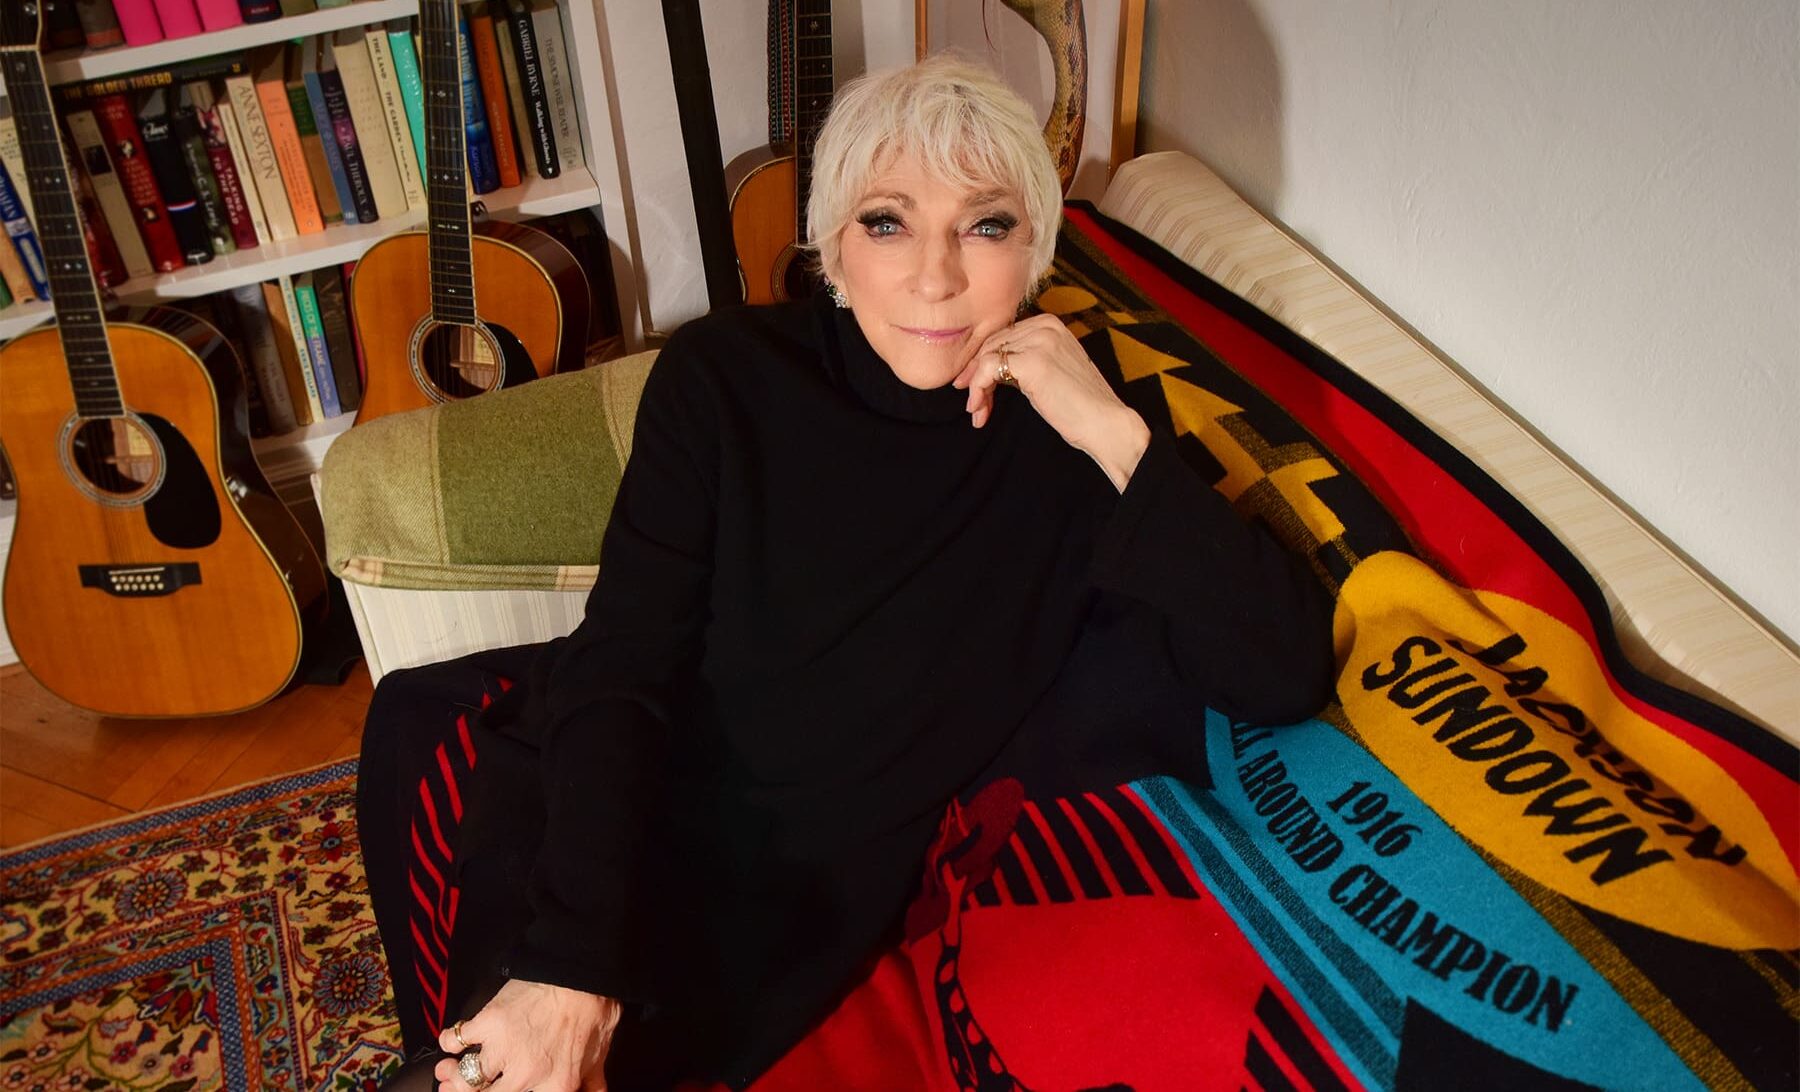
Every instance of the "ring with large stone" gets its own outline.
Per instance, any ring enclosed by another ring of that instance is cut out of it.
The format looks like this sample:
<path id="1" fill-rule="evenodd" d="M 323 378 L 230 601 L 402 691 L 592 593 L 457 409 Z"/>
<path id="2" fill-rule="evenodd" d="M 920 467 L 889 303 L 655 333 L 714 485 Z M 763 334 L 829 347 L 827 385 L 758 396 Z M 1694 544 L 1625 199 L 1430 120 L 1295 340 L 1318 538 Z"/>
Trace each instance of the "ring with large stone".
<path id="1" fill-rule="evenodd" d="M 480 1060 L 480 1050 L 468 1050 L 460 1056 L 457 1063 L 457 1070 L 460 1077 L 474 1089 L 480 1090 L 490 1083 L 491 1079 L 483 1071 Z"/>

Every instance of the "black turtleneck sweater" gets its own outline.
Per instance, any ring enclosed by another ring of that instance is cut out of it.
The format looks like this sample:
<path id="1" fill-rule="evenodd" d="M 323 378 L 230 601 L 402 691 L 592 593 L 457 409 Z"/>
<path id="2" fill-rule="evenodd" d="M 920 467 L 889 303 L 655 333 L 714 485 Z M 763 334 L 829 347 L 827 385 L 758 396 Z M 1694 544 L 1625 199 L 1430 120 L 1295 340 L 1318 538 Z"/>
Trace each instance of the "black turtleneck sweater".
<path id="1" fill-rule="evenodd" d="M 581 626 L 542 657 L 523 717 L 506 729 L 542 751 L 544 834 L 530 882 L 532 921 L 504 973 L 645 1003 L 645 1028 L 661 1026 L 692 1074 L 747 1084 L 832 1006 L 895 929 L 944 805 L 995 759 L 1072 662 L 1089 673 L 1129 668 L 1134 688 L 1178 687 L 1236 718 L 1274 723 L 1312 715 L 1329 698 L 1331 603 L 1310 574 L 1185 467 L 1162 421 L 1123 495 L 1087 456 L 1069 447 L 1015 390 L 1001 389 L 988 426 L 972 429 L 960 390 L 907 388 L 872 350 L 851 315 L 822 301 L 724 312 L 685 325 L 664 348 L 641 396 L 632 451 L 603 542 L 602 565 Z M 1110 636 L 1105 655 L 1070 658 L 1097 618 Z M 1106 695 L 1103 676 L 1074 692 Z M 614 1051 L 632 1051 L 628 1025 Z"/>

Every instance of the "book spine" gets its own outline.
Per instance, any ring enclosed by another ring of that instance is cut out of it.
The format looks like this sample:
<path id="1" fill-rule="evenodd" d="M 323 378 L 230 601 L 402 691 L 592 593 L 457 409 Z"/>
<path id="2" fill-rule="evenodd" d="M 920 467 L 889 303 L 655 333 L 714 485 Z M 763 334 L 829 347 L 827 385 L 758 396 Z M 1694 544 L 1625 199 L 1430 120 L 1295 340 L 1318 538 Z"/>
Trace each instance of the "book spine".
<path id="1" fill-rule="evenodd" d="M 193 0 L 154 0 L 157 16 L 165 38 L 169 39 L 189 36 L 201 33 L 203 26 Z"/>
<path id="2" fill-rule="evenodd" d="M 81 50 L 85 44 L 85 35 L 72 0 L 43 0 L 41 6 L 43 22 L 43 43 L 48 50 Z M 11 0 L 10 6 L 16 6 L 19 0 Z"/>
<path id="3" fill-rule="evenodd" d="M 238 0 L 240 12 L 245 23 L 258 23 L 270 21 L 279 18 L 282 14 L 278 0 Z"/>
<path id="4" fill-rule="evenodd" d="M 195 116 L 218 187 L 220 198 L 236 246 L 240 249 L 257 247 L 259 241 L 255 224 L 251 204 L 255 199 L 245 188 L 232 152 L 224 121 L 208 87 L 201 85 L 188 85 L 187 90 L 194 103 Z"/>
<path id="5" fill-rule="evenodd" d="M 308 70 L 303 77 L 304 88 L 313 124 L 317 130 L 331 180 L 345 224 L 360 222 L 356 199 L 346 172 L 344 160 L 334 124 L 325 99 L 320 73 Z"/>
<path id="6" fill-rule="evenodd" d="M 280 321 L 276 323 L 278 336 L 285 332 L 290 350 L 293 354 L 291 365 L 294 370 L 289 373 L 290 382 L 297 376 L 301 385 L 295 392 L 296 402 L 303 391 L 308 411 L 308 424 L 324 419 L 322 402 L 309 365 L 310 353 L 299 312 L 292 278 L 285 275 L 276 279 L 277 295 L 282 309 Z M 276 318 L 273 305 L 270 318 Z"/>
<path id="7" fill-rule="evenodd" d="M 0 222 L 17 253 L 28 278 L 31 292 L 40 300 L 48 300 L 50 295 L 44 256 L 31 222 L 26 215 L 23 203 L 4 164 L 0 162 Z"/>
<path id="8" fill-rule="evenodd" d="M 261 285 L 251 284 L 231 289 L 229 294 L 235 306 L 246 363 L 256 385 L 261 392 L 271 431 L 278 434 L 290 431 L 298 425 L 291 396 L 282 371 L 280 356 Z"/>
<path id="9" fill-rule="evenodd" d="M 119 176 L 114 171 L 98 121 L 91 110 L 69 112 L 65 119 L 82 171 L 89 180 L 129 277 L 149 276 L 155 271 Z"/>
<path id="10" fill-rule="evenodd" d="M 391 56 L 405 111 L 415 153 L 422 178 L 425 170 L 425 132 L 422 79 L 408 19 L 390 20 L 386 27 Z"/>
<path id="11" fill-rule="evenodd" d="M 248 162 L 261 203 L 270 239 L 276 241 L 294 238 L 298 234 L 293 213 L 287 199 L 281 172 L 262 112 L 254 82 L 247 75 L 228 78 L 225 85 L 230 97 L 231 116 L 236 120 L 239 134 L 247 159 L 234 156 L 240 164 Z"/>
<path id="12" fill-rule="evenodd" d="M 323 140 L 315 122 L 309 99 L 303 82 L 296 80 L 286 84 L 288 104 L 307 166 L 320 217 L 327 224 L 344 220 L 344 210 L 338 199 L 335 180 L 330 169 L 330 161 L 325 153 Z"/>
<path id="13" fill-rule="evenodd" d="M 241 25 L 244 21 L 238 0 L 195 0 L 201 22 L 206 31 L 210 32 Z"/>
<path id="14" fill-rule="evenodd" d="M 273 238 L 243 135 L 233 105 L 228 98 L 213 99 L 213 109 L 220 132 L 225 140 L 243 192 L 246 207 L 258 245 L 270 242 Z"/>
<path id="15" fill-rule="evenodd" d="M 279 0 L 282 16 L 289 16 L 303 15 L 316 10 L 315 0 Z"/>
<path id="16" fill-rule="evenodd" d="M 124 38 L 117 16 L 110 0 L 75 0 L 75 10 L 83 31 L 87 49 L 102 49 L 123 44 Z"/>
<path id="17" fill-rule="evenodd" d="M 482 92 L 473 52 L 467 19 L 459 17 L 457 23 L 458 45 L 466 151 L 471 189 L 479 195 L 491 192 L 500 186 L 495 157 L 489 132 Z"/>
<path id="18" fill-rule="evenodd" d="M 122 257 L 114 240 L 106 218 L 100 208 L 93 186 L 85 171 L 79 169 L 80 160 L 70 142 L 63 140 L 64 161 L 75 168 L 71 172 L 84 239 L 95 280 L 102 287 L 113 287 L 123 282 L 127 276 Z"/>
<path id="19" fill-rule="evenodd" d="M 335 34 L 332 44 L 336 70 L 342 83 L 379 215 L 384 218 L 404 215 L 410 209 L 401 180 L 392 143 L 387 137 L 387 128 L 362 29 L 352 28 Z"/>
<path id="20" fill-rule="evenodd" d="M 106 96 L 94 102 L 94 112 L 133 213 L 156 271 L 169 272 L 183 267 L 182 248 L 170 223 L 159 188 L 148 162 L 143 142 L 128 102 L 123 95 Z"/>
<path id="21" fill-rule="evenodd" d="M 495 33 L 498 57 L 506 86 L 507 100 L 510 106 L 509 117 L 514 139 L 518 169 L 522 179 L 538 178 L 535 159 L 530 150 L 530 139 L 524 131 L 528 117 L 527 108 L 518 70 L 512 25 L 500 0 L 495 0 L 490 8 L 491 24 Z"/>
<path id="22" fill-rule="evenodd" d="M 144 69 L 121 75 L 57 85 L 53 89 L 54 97 L 63 104 L 74 104 L 113 94 L 154 91 L 201 80 L 225 79 L 249 73 L 248 63 L 242 54 L 220 54 L 163 67 Z"/>
<path id="23" fill-rule="evenodd" d="M 526 116 L 521 119 L 521 132 L 530 139 L 532 153 L 539 175 L 546 179 L 558 178 L 561 170 L 546 86 L 530 11 L 508 2 L 508 19 L 512 29 L 516 62 L 526 106 Z"/>
<path id="24" fill-rule="evenodd" d="M 13 301 L 13 297 L 4 279 L 0 277 L 0 312 L 11 305 Z"/>
<path id="25" fill-rule="evenodd" d="M 310 172 L 289 105 L 286 85 L 280 76 L 257 78 L 254 85 L 265 124 L 297 232 L 302 236 L 322 232 L 324 226 L 310 178 Z"/>
<path id="26" fill-rule="evenodd" d="M 10 114 L 0 114 L 0 161 L 15 178 L 26 178 L 22 151 L 16 126 Z M 27 217 L 36 223 L 36 216 L 28 186 L 18 194 L 24 206 Z"/>
<path id="27" fill-rule="evenodd" d="M 336 266 L 313 271 L 313 283 L 339 404 L 344 412 L 352 412 L 360 407 L 361 386 L 347 308 L 343 275 Z"/>
<path id="28" fill-rule="evenodd" d="M 193 182 L 189 176 L 178 143 L 174 137 L 162 93 L 157 92 L 146 98 L 137 119 L 145 153 L 184 259 L 189 264 L 203 264 L 213 259 L 212 246 Z"/>
<path id="29" fill-rule="evenodd" d="M 327 419 L 339 415 L 342 411 L 336 390 L 326 341 L 310 272 L 295 276 L 294 292 L 304 334 L 315 387 L 319 395 L 322 416 Z"/>
<path id="30" fill-rule="evenodd" d="M 0 282 L 5 285 L 12 301 L 29 301 L 37 298 L 29 275 L 25 271 L 18 249 L 4 241 L 0 241 Z"/>
<path id="31" fill-rule="evenodd" d="M 338 146 L 358 221 L 364 223 L 375 222 L 379 217 L 373 190 L 362 154 L 357 131 L 350 113 L 346 94 L 339 75 L 334 68 L 319 71 L 318 76 L 332 131 Z"/>
<path id="32" fill-rule="evenodd" d="M 214 254 L 222 256 L 236 251 L 237 243 L 210 155 L 193 106 L 183 104 L 177 107 L 170 117 L 173 133 L 194 186 L 200 210 Z"/>
<path id="33" fill-rule="evenodd" d="M 387 134 L 394 150 L 396 163 L 409 208 L 425 209 L 426 198 L 423 176 L 419 167 L 419 157 L 413 145 L 411 132 L 386 32 L 382 27 L 372 27 L 365 31 L 365 40 L 370 58 L 372 73 L 379 91 L 383 115 L 387 125 Z"/>
<path id="34" fill-rule="evenodd" d="M 559 167 L 562 172 L 577 169 L 583 165 L 582 148 L 559 7 L 554 2 L 537 4 L 533 8 L 533 24 L 542 65 L 546 97 L 550 106 L 550 116 L 554 125 Z"/>
<path id="35" fill-rule="evenodd" d="M 151 0 L 113 0 L 113 5 L 125 45 L 133 46 L 146 45 L 161 41 L 164 35 L 154 7 Z"/>
<path id="36" fill-rule="evenodd" d="M 504 72 L 501 67 L 493 20 L 486 10 L 482 9 L 467 19 L 487 119 L 489 135 L 500 187 L 519 186 L 521 179 L 516 154 Z"/>

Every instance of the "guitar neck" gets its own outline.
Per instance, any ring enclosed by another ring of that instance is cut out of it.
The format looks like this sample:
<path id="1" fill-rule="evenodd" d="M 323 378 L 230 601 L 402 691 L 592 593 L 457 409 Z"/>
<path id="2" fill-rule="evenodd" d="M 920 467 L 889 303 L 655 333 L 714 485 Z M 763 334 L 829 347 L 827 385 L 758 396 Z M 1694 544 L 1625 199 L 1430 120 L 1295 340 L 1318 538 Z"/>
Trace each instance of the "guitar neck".
<path id="1" fill-rule="evenodd" d="M 813 147 L 830 107 L 834 86 L 830 0 L 795 0 L 794 62 L 795 118 L 794 134 L 796 178 L 797 240 L 808 238 L 807 203 L 811 180 Z"/>
<path id="2" fill-rule="evenodd" d="M 442 322 L 470 325 L 475 322 L 470 216 L 466 177 L 467 167 L 461 43 L 458 31 L 459 14 L 455 0 L 422 0 L 420 7 L 421 54 L 420 61 L 426 131 L 427 197 L 430 277 L 433 315 Z"/>
<path id="3" fill-rule="evenodd" d="M 37 233 L 44 255 L 51 298 L 79 413 L 84 417 L 120 416 L 124 412 L 117 376 L 107 338 L 97 285 L 93 278 L 72 180 L 51 103 L 48 83 L 35 42 L 26 46 L 9 33 L 8 44 L 0 48 L 3 74 L 18 134 L 25 175 L 24 183 L 32 198 Z M 27 10 L 38 6 L 28 2 L 19 6 Z"/>

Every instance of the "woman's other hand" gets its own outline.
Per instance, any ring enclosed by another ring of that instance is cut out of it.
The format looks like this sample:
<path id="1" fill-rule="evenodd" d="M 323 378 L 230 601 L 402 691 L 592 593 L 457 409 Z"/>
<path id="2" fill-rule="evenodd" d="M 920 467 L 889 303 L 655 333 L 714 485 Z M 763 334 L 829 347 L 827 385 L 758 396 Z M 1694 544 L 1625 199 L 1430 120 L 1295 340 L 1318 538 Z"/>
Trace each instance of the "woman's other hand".
<path id="1" fill-rule="evenodd" d="M 1064 323 L 1055 315 L 1041 314 L 1026 319 L 991 335 L 952 384 L 969 390 L 967 408 L 975 428 L 983 427 L 991 415 L 1003 363 L 1013 383 L 1037 412 L 1067 443 L 1093 458 L 1122 493 L 1150 440 L 1149 429 L 1140 416 L 1121 401 Z"/>
<path id="2" fill-rule="evenodd" d="M 474 1087 L 458 1073 L 458 1058 L 441 1060 L 433 1072 L 448 1092 L 472 1092 L 477 1086 L 485 1092 L 565 1092 L 605 1090 L 604 1062 L 621 1013 L 620 1003 L 610 998 L 557 986 L 514 979 L 507 982 L 476 1015 L 460 1024 L 461 1043 L 454 1027 L 440 1033 L 439 1047 L 454 1055 L 478 1047 L 481 1069 L 488 1082 Z"/>

